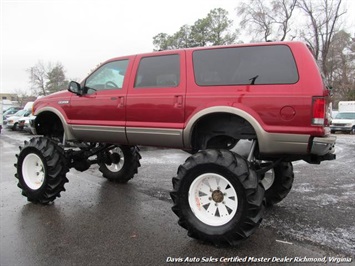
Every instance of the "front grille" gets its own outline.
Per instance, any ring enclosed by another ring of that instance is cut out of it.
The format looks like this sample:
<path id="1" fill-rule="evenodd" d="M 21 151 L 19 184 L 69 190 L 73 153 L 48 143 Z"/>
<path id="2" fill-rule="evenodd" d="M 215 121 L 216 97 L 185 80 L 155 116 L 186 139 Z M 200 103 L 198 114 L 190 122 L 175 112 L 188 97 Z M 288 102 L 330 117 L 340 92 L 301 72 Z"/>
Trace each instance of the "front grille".
<path id="1" fill-rule="evenodd" d="M 346 124 L 334 123 L 336 124 L 332 124 L 332 126 L 342 127 L 347 125 Z"/>

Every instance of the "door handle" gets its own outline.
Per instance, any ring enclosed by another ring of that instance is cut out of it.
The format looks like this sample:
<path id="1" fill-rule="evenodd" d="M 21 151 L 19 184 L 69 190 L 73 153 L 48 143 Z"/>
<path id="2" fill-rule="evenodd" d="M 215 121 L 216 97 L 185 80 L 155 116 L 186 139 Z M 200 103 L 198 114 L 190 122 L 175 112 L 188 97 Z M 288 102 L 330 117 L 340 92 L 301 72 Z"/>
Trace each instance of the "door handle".
<path id="1" fill-rule="evenodd" d="M 182 108 L 183 106 L 183 96 L 181 95 L 175 95 L 174 98 L 174 108 Z"/>
<path id="2" fill-rule="evenodd" d="M 123 108 L 124 106 L 124 96 L 119 96 L 118 99 L 118 108 Z"/>

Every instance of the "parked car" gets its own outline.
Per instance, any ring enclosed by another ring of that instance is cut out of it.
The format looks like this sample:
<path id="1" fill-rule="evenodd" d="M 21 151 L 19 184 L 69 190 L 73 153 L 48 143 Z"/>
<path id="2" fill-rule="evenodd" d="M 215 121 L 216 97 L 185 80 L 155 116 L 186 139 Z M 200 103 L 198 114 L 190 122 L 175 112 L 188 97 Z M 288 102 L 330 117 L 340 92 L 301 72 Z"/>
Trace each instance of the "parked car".
<path id="1" fill-rule="evenodd" d="M 5 120 L 9 117 L 13 115 L 17 112 L 23 108 L 20 107 L 12 107 L 8 108 L 9 109 L 3 111 L 3 120 Z"/>
<path id="2" fill-rule="evenodd" d="M 340 101 L 339 104 L 339 110 L 336 115 L 332 120 L 332 122 L 330 126 L 331 132 L 331 133 L 335 133 L 337 131 L 346 132 L 351 134 L 355 134 L 355 101 Z"/>
<path id="3" fill-rule="evenodd" d="M 32 126 L 36 117 L 31 114 L 30 116 L 20 118 L 18 122 L 18 128 L 19 130 L 23 130 L 32 134 L 36 134 L 34 132 L 34 127 L 31 126 L 32 123 Z"/>
<path id="4" fill-rule="evenodd" d="M 5 110 L 3 110 L 3 115 L 8 114 L 13 114 L 22 109 L 23 109 L 23 108 L 16 106 L 12 106 Z"/>
<path id="5" fill-rule="evenodd" d="M 14 130 L 18 130 L 19 120 L 20 119 L 24 117 L 28 117 L 31 113 L 31 111 L 30 110 L 22 109 L 14 114 L 14 115 L 9 117 L 5 120 L 4 121 L 4 126 L 7 128 Z"/>

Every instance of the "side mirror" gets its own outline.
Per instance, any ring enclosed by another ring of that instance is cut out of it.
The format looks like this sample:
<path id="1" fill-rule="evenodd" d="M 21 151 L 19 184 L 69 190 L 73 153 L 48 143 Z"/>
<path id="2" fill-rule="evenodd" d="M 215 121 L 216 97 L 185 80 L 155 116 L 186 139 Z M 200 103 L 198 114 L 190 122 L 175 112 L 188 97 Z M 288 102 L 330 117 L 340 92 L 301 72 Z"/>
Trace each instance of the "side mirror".
<path id="1" fill-rule="evenodd" d="M 74 81 L 71 81 L 68 86 L 68 91 L 69 91 L 78 95 L 79 95 L 79 96 L 83 94 L 82 88 L 81 87 L 79 83 Z"/>

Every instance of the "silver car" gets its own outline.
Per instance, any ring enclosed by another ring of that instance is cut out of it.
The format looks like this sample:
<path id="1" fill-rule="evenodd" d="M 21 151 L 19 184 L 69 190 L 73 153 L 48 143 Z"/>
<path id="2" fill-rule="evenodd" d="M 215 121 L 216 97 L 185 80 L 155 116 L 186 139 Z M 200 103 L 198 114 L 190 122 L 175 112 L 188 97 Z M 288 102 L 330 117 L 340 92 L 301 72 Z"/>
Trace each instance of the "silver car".
<path id="1" fill-rule="evenodd" d="M 7 128 L 14 130 L 14 131 L 19 129 L 19 120 L 22 118 L 30 116 L 31 112 L 32 111 L 25 109 L 23 109 L 17 112 L 12 116 L 8 117 L 4 122 L 4 126 Z"/>

